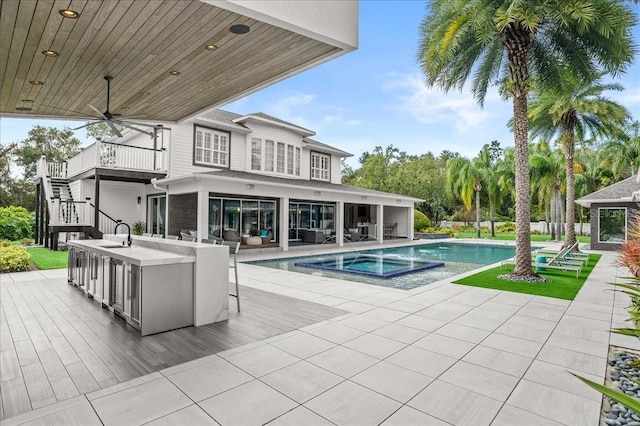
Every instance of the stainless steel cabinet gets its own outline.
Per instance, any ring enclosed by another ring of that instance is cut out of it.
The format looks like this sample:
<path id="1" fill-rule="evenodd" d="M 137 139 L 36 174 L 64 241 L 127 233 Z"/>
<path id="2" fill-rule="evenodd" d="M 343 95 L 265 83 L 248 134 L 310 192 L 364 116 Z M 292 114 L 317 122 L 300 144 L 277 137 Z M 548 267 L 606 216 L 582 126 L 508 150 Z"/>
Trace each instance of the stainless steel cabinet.
<path id="1" fill-rule="evenodd" d="M 126 306 L 126 316 L 128 323 L 140 331 L 141 325 L 141 295 L 142 269 L 140 266 L 134 265 L 129 265 L 128 272 L 129 272 L 128 289 L 128 298 Z"/>
<path id="2" fill-rule="evenodd" d="M 125 297 L 125 274 L 126 270 L 124 262 L 120 260 L 111 258 L 109 264 L 110 264 L 109 273 L 109 306 L 116 313 L 122 316 L 124 315 Z"/>

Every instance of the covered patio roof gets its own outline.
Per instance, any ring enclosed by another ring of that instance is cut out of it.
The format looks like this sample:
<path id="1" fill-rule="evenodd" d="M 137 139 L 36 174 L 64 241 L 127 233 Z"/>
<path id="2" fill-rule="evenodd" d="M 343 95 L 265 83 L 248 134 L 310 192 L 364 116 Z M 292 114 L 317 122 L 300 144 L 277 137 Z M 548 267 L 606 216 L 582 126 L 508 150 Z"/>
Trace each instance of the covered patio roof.
<path id="1" fill-rule="evenodd" d="M 50 0 L 28 1 L 8 0 L 1 3 L 0 25 L 3 41 L 0 46 L 0 114 L 4 116 L 20 116 L 88 119 L 97 117 L 90 105 L 105 112 L 107 99 L 105 76 L 113 77 L 111 84 L 110 113 L 147 120 L 177 122 L 242 96 L 357 48 L 357 2 L 287 2 L 159 0 Z M 62 10 L 71 9 L 79 15 L 75 18 L 63 17 Z"/>

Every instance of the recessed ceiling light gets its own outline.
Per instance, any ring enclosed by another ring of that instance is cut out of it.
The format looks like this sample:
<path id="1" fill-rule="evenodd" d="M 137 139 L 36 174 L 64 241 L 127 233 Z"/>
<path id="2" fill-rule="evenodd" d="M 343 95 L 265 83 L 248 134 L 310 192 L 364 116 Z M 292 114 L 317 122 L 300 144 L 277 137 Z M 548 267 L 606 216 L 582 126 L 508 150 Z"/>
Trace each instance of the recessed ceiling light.
<path id="1" fill-rule="evenodd" d="M 130 107 L 126 106 L 122 106 L 120 109 L 124 111 L 126 111 L 130 109 Z"/>
<path id="2" fill-rule="evenodd" d="M 31 80 L 30 83 L 31 84 L 35 86 L 40 86 L 44 85 L 44 82 L 37 80 Z"/>
<path id="3" fill-rule="evenodd" d="M 217 49 L 217 46 L 213 44 L 208 44 L 210 45 L 206 45 L 205 48 L 206 50 L 213 51 Z"/>
<path id="4" fill-rule="evenodd" d="M 16 107 L 15 110 L 18 111 L 26 112 L 28 111 L 32 111 L 32 108 L 28 107 Z"/>
<path id="5" fill-rule="evenodd" d="M 238 25 L 233 25 L 228 29 L 231 33 L 239 35 L 248 33 L 250 30 L 249 26 L 242 24 L 236 24 Z"/>
<path id="6" fill-rule="evenodd" d="M 35 101 L 31 99 L 22 99 L 21 102 L 26 103 L 32 103 Z"/>
<path id="7" fill-rule="evenodd" d="M 141 95 L 144 96 L 149 96 L 150 94 L 150 92 L 148 92 L 144 91 L 146 92 L 141 92 Z"/>
<path id="8" fill-rule="evenodd" d="M 66 18 L 73 19 L 77 19 L 80 15 L 79 13 L 73 10 L 69 9 L 62 9 L 64 10 L 59 10 L 59 14 Z"/>
<path id="9" fill-rule="evenodd" d="M 171 70 L 169 73 L 170 75 L 175 76 L 179 75 L 180 73 L 179 71 L 175 70 Z"/>
<path id="10" fill-rule="evenodd" d="M 58 52 L 51 50 L 45 50 L 41 53 L 48 57 L 56 57 L 60 54 Z"/>

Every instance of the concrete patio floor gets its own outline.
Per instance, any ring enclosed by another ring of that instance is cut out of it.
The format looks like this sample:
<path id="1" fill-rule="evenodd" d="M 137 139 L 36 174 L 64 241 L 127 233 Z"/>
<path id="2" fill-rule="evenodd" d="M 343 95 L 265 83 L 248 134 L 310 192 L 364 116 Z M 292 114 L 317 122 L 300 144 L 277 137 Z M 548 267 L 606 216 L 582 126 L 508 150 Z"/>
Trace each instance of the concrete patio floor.
<path id="1" fill-rule="evenodd" d="M 636 341 L 608 332 L 625 321 L 628 297 L 605 289 L 626 271 L 614 267 L 615 253 L 605 253 L 573 302 L 563 300 L 457 285 L 444 281 L 407 291 L 283 271 L 244 264 L 239 265 L 241 285 L 341 309 L 348 313 L 269 338 L 210 355 L 5 419 L 3 425 L 34 424 L 111 424 L 332 425 L 598 425 L 602 397 L 570 375 L 569 371 L 603 382 L 609 344 L 637 348 Z M 0 275 L 0 280 L 21 280 L 22 274 Z M 262 253 L 247 253 L 242 260 L 265 257 Z"/>

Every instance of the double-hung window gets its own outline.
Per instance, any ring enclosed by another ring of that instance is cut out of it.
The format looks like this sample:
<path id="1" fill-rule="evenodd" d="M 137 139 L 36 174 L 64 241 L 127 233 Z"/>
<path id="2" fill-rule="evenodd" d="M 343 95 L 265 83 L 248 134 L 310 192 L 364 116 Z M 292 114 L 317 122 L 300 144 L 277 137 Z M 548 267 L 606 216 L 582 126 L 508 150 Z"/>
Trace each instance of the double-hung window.
<path id="1" fill-rule="evenodd" d="M 330 181 L 330 155 L 313 152 L 311 154 L 311 179 L 316 180 Z"/>
<path id="2" fill-rule="evenodd" d="M 262 156 L 261 157 L 262 140 L 258 138 L 252 138 L 251 147 L 251 170 L 261 170 L 261 166 Z"/>
<path id="3" fill-rule="evenodd" d="M 272 140 L 266 140 L 265 143 L 265 171 L 269 172 L 273 172 L 274 170 L 274 141 Z"/>
<path id="4" fill-rule="evenodd" d="M 298 147 L 296 147 L 295 150 L 295 174 L 296 176 L 300 176 L 300 165 L 301 153 L 301 149 Z"/>
<path id="5" fill-rule="evenodd" d="M 285 157 L 285 144 L 281 142 L 277 142 L 277 173 L 284 173 Z"/>
<path id="6" fill-rule="evenodd" d="M 292 175 L 294 174 L 294 147 L 291 145 L 287 145 L 287 174 Z"/>
<path id="7" fill-rule="evenodd" d="M 199 126 L 195 126 L 194 149 L 194 163 L 199 165 L 229 167 L 229 133 Z"/>

